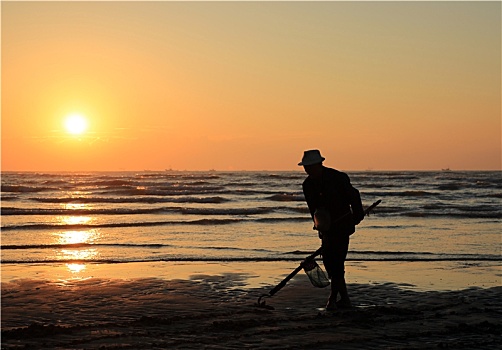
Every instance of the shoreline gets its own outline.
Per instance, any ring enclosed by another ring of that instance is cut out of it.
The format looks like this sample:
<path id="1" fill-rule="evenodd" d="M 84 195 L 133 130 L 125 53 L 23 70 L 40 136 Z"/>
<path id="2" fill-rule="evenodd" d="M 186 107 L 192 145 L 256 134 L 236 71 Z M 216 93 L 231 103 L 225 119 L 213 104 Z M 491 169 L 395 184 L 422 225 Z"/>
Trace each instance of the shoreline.
<path id="1" fill-rule="evenodd" d="M 61 283 L 72 282 L 93 278 L 106 279 L 124 279 L 157 278 L 165 280 L 199 280 L 203 275 L 223 276 L 238 273 L 242 288 L 248 289 L 273 287 L 299 265 L 301 258 L 296 262 L 287 261 L 275 262 L 142 262 L 107 264 L 94 263 L 80 264 L 45 264 L 41 263 L 31 264 L 1 264 L 1 277 L 2 283 L 25 279 L 34 280 L 56 281 Z M 502 274 L 500 262 L 494 261 L 476 261 L 472 262 L 444 261 L 346 261 L 346 283 L 367 284 L 394 283 L 402 288 L 420 291 L 441 291 L 460 290 L 471 287 L 491 288 L 502 285 Z M 302 270 L 298 275 L 305 275 Z M 322 262 L 318 261 L 323 270 Z"/>

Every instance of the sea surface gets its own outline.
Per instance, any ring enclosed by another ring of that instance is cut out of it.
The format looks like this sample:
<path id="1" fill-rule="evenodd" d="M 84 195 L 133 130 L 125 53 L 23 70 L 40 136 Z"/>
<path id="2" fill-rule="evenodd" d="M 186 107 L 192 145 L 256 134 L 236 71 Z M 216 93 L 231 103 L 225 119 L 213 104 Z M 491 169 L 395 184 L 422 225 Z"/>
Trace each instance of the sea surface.
<path id="1" fill-rule="evenodd" d="M 2 172 L 1 184 L 1 257 L 3 266 L 32 266 L 36 264 L 125 264 L 137 262 L 242 262 L 299 261 L 319 247 L 320 243 L 305 203 L 301 186 L 306 174 L 302 172 L 219 172 L 146 171 L 140 172 L 53 173 L 19 172 Z M 365 172 L 347 172 L 353 185 L 359 189 L 365 208 L 378 200 L 382 201 L 371 215 L 363 220 L 352 237 L 348 261 L 451 262 L 459 267 L 488 264 L 501 266 L 502 198 L 502 172 L 447 171 L 427 172 L 391 172 L 369 171 Z"/>

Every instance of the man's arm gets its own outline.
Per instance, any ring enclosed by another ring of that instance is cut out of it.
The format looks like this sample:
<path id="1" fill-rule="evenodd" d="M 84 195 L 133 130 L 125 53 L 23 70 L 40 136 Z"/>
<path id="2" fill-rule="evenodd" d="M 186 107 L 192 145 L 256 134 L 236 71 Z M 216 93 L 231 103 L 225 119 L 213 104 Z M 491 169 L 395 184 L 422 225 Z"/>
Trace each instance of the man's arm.
<path id="1" fill-rule="evenodd" d="M 357 225 L 364 219 L 364 211 L 359 191 L 351 185 L 350 188 L 351 195 L 349 196 L 350 200 L 350 204 L 352 209 L 354 220 L 354 224 Z"/>
<path id="2" fill-rule="evenodd" d="M 303 191 L 306 202 L 312 217 L 312 219 L 314 218 L 314 214 L 316 209 L 314 202 L 313 194 L 310 188 L 309 187 L 308 183 L 304 182 L 302 186 Z"/>

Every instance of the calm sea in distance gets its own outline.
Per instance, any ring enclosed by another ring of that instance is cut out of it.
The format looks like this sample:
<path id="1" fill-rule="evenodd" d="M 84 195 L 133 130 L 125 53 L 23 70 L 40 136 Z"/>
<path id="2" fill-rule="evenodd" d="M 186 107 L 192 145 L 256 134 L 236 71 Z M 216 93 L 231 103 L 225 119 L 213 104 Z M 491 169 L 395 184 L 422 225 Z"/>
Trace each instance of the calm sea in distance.
<path id="1" fill-rule="evenodd" d="M 302 172 L 219 172 L 146 171 L 137 172 L 58 173 L 3 172 L 1 182 L 1 247 L 3 266 L 31 266 L 35 264 L 128 264 L 138 262 L 260 262 L 299 261 L 319 247 L 319 242 L 304 200 L 301 185 L 306 175 Z M 348 261 L 450 262 L 460 269 L 466 266 L 501 266 L 502 172 L 449 171 L 427 172 L 388 172 L 348 172 L 354 186 L 359 189 L 365 208 L 380 199 L 382 203 L 360 224 L 352 237 Z"/>

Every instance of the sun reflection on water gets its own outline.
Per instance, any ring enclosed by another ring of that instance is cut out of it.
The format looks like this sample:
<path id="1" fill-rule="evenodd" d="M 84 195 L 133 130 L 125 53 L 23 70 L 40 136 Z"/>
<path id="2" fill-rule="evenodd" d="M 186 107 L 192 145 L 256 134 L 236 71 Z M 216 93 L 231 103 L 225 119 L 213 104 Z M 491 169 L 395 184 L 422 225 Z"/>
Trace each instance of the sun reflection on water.
<path id="1" fill-rule="evenodd" d="M 77 210 L 88 209 L 88 205 L 83 203 L 63 203 L 62 205 L 64 209 L 69 210 Z"/>
<path id="2" fill-rule="evenodd" d="M 66 231 L 58 233 L 56 240 L 57 244 L 61 245 L 61 249 L 56 252 L 58 259 L 62 261 L 69 261 L 66 265 L 67 269 L 70 273 L 73 279 L 80 279 L 85 278 L 79 274 L 84 272 L 86 268 L 85 261 L 93 261 L 99 256 L 99 252 L 97 248 L 90 246 L 93 243 L 99 238 L 100 234 L 98 230 L 82 230 L 78 231 Z"/>
<path id="3" fill-rule="evenodd" d="M 81 272 L 86 269 L 86 265 L 84 264 L 70 263 L 65 265 L 67 266 L 67 267 L 70 272 L 74 274 L 77 274 Z"/>
<path id="4" fill-rule="evenodd" d="M 82 231 L 65 231 L 60 233 L 58 239 L 58 244 L 64 245 L 73 244 L 86 243 L 90 244 L 94 242 L 99 237 L 99 233 L 95 230 L 84 230 Z"/>
<path id="5" fill-rule="evenodd" d="M 92 258 L 94 258 L 98 256 L 98 252 L 97 250 L 93 248 L 94 249 L 61 249 L 59 253 L 59 258 L 62 260 L 76 260 L 80 261 L 85 260 L 92 260 Z"/>
<path id="6" fill-rule="evenodd" d="M 88 216 L 61 216 L 56 219 L 60 222 L 65 225 L 80 225 L 92 223 L 90 222 L 93 221 L 93 218 Z"/>

